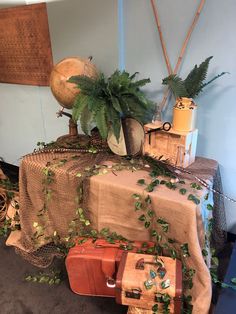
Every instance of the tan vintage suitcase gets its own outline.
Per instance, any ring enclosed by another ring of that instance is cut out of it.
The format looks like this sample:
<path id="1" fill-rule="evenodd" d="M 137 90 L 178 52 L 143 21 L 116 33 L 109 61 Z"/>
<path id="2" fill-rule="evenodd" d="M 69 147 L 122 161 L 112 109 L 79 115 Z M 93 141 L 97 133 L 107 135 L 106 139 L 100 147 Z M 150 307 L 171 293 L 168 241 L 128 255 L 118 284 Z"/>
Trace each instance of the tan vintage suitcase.
<path id="1" fill-rule="evenodd" d="M 158 257 L 152 255 L 133 253 L 128 253 L 123 253 L 117 274 L 116 287 L 116 301 L 121 304 L 148 310 L 152 310 L 154 305 L 158 307 L 158 311 L 162 309 L 166 304 L 164 300 L 170 296 L 170 301 L 168 306 L 170 313 L 181 314 L 182 284 L 182 269 L 181 262 L 168 257 Z"/>

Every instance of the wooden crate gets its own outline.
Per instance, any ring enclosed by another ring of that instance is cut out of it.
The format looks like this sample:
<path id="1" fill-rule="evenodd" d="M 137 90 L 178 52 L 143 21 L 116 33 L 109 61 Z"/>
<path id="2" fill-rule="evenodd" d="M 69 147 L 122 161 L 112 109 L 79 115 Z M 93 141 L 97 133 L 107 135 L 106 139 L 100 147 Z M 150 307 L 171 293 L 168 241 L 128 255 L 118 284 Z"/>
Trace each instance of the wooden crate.
<path id="1" fill-rule="evenodd" d="M 191 164 L 195 161 L 196 148 L 197 144 L 198 130 L 196 129 L 192 131 L 188 132 L 183 132 L 177 131 L 171 128 L 169 131 L 159 130 L 161 129 L 156 129 L 156 125 L 152 123 L 144 125 L 145 135 L 145 140 L 143 149 L 143 153 L 158 158 L 162 155 L 164 159 L 168 159 L 172 164 L 185 168 Z"/>

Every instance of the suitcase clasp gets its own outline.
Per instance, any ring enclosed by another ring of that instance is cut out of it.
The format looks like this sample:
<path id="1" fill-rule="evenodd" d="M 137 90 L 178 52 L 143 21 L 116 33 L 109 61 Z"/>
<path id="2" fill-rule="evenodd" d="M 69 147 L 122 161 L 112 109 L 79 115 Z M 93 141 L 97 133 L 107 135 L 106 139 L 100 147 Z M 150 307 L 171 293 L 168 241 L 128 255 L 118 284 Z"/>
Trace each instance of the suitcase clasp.
<path id="1" fill-rule="evenodd" d="M 132 291 L 125 291 L 125 297 L 135 299 L 140 299 L 142 290 L 138 288 L 134 289 L 130 290 Z"/>
<path id="2" fill-rule="evenodd" d="M 109 277 L 109 278 L 106 279 L 106 284 L 108 288 L 115 288 L 116 287 L 116 283 L 115 279 Z"/>

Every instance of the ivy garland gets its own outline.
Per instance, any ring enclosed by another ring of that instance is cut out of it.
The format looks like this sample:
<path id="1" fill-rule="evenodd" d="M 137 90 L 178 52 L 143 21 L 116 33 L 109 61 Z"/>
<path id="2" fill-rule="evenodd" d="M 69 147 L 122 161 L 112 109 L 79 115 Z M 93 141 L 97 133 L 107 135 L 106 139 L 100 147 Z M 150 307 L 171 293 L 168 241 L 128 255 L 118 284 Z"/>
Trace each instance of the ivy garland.
<path id="1" fill-rule="evenodd" d="M 182 268 L 184 289 L 191 289 L 193 285 L 192 280 L 196 270 L 187 267 L 186 260 L 190 255 L 187 243 L 179 243 L 174 239 L 168 237 L 169 223 L 161 217 L 157 217 L 152 208 L 152 204 L 150 194 L 145 197 L 139 194 L 133 194 L 134 204 L 134 212 L 143 212 L 138 216 L 138 220 L 143 223 L 145 228 L 150 230 L 152 238 L 156 244 L 154 247 L 148 247 L 144 241 L 142 249 L 138 252 L 144 252 L 148 254 L 161 255 L 168 255 L 175 259 L 181 259 L 183 267 Z M 34 234 L 34 243 L 40 245 L 40 237 L 44 240 L 52 242 L 57 246 L 58 250 L 66 256 L 70 248 L 74 246 L 76 237 L 84 237 L 80 242 L 85 242 L 87 237 L 95 239 L 102 238 L 111 243 L 115 243 L 115 241 L 126 241 L 125 249 L 131 250 L 133 247 L 132 241 L 127 240 L 123 236 L 111 231 L 107 228 L 103 228 L 100 232 L 89 227 L 91 223 L 87 218 L 84 209 L 80 206 L 83 195 L 82 185 L 77 188 L 77 205 L 79 206 L 76 210 L 76 216 L 69 225 L 68 234 L 65 238 L 61 238 L 56 231 L 49 237 L 44 236 L 45 225 L 41 225 L 37 222 L 33 222 L 36 230 Z M 186 194 L 187 190 L 182 187 L 185 183 L 183 180 L 178 181 L 173 173 L 167 168 L 151 160 L 152 164 L 151 167 L 148 162 L 149 158 L 145 159 L 124 159 L 121 163 L 110 166 L 102 165 L 97 165 L 85 168 L 83 172 L 78 172 L 76 175 L 83 178 L 90 177 L 94 175 L 104 175 L 110 171 L 114 172 L 126 169 L 133 171 L 150 167 L 150 175 L 151 181 L 147 182 L 143 179 L 138 180 L 137 184 L 143 186 L 146 193 L 150 193 L 159 185 L 164 185 L 170 189 L 177 189 L 177 181 L 180 185 L 179 194 Z M 39 211 L 38 216 L 43 217 L 46 212 L 52 195 L 52 191 L 50 187 L 54 180 L 54 168 L 62 166 L 70 160 L 62 159 L 53 164 L 48 162 L 43 171 L 43 190 L 45 201 L 43 208 Z M 153 306 L 153 313 L 157 313 L 158 309 L 158 303 L 162 303 L 162 310 L 164 314 L 169 313 L 169 306 L 171 298 L 167 293 L 162 294 L 158 293 L 156 296 L 157 303 Z M 181 313 L 188 314 L 192 312 L 191 295 L 184 295 L 182 299 L 184 306 Z M 187 198 L 197 204 L 201 201 L 193 194 L 189 194 Z M 200 186 L 192 182 L 191 187 L 200 190 Z M 153 221 L 157 222 L 157 228 L 152 230 Z M 157 176 L 165 176 L 167 180 L 160 180 Z M 70 158 L 75 159 L 76 155 Z"/>
<path id="2" fill-rule="evenodd" d="M 157 255 L 168 255 L 174 259 L 179 258 L 182 262 L 183 284 L 184 290 L 191 290 L 193 286 L 194 269 L 188 267 L 186 262 L 190 255 L 188 243 L 180 243 L 168 236 L 170 225 L 163 217 L 158 217 L 152 208 L 151 194 L 159 185 L 163 185 L 172 190 L 179 190 L 180 195 L 186 195 L 188 200 L 195 204 L 199 204 L 200 200 L 193 192 L 189 193 L 185 187 L 185 181 L 176 178 L 176 174 L 168 168 L 168 165 L 163 164 L 149 157 L 135 159 L 128 159 L 124 158 L 121 162 L 110 166 L 104 165 L 96 165 L 85 168 L 83 172 L 79 172 L 75 175 L 84 179 L 96 175 L 103 175 L 111 171 L 115 174 L 116 171 L 127 170 L 134 171 L 149 168 L 150 182 L 147 182 L 142 178 L 137 181 L 138 185 L 143 186 L 144 190 L 142 195 L 136 193 L 132 195 L 134 202 L 134 211 L 139 214 L 137 218 L 150 232 L 152 239 L 156 243 L 154 247 L 148 247 L 145 242 L 139 252 Z M 42 240 L 54 243 L 59 251 L 65 256 L 68 254 L 70 248 L 75 245 L 75 238 L 82 237 L 81 243 L 92 237 L 94 241 L 100 237 L 111 243 L 118 241 L 126 241 L 125 249 L 132 250 L 133 246 L 132 242 L 115 232 L 111 232 L 108 228 L 104 228 L 100 231 L 96 230 L 90 228 L 90 222 L 86 215 L 86 211 L 80 206 L 83 196 L 82 182 L 77 188 L 77 207 L 75 211 L 75 217 L 69 225 L 68 235 L 62 239 L 55 229 L 52 235 L 46 237 L 44 234 L 47 222 L 46 215 L 52 195 L 51 185 L 54 181 L 55 174 L 54 169 L 62 166 L 67 162 L 79 157 L 76 154 L 68 159 L 63 159 L 47 163 L 43 169 L 43 178 L 42 182 L 45 201 L 43 207 L 38 211 L 38 216 L 43 224 L 34 221 L 33 225 L 35 232 L 32 239 L 37 247 Z M 168 314 L 171 297 L 165 293 L 157 293 L 156 296 L 157 303 L 152 307 L 153 313 L 158 313 L 159 304 L 162 304 L 162 310 L 164 314 Z M 235 290 L 236 279 L 232 278 L 232 285 L 227 285 L 219 281 L 217 275 L 218 260 L 213 249 L 212 249 L 212 266 L 210 270 L 213 282 L 219 284 L 223 287 L 231 287 Z M 182 300 L 182 314 L 192 314 L 191 295 L 183 295 Z M 38 275 L 28 275 L 26 278 L 27 281 L 52 283 L 47 275 L 41 273 Z M 12 231 L 11 222 L 9 219 L 0 230 L 0 235 L 6 235 L 9 229 Z M 206 243 L 209 242 L 212 229 L 213 220 L 210 219 L 208 225 L 208 232 L 206 236 Z M 201 190 L 202 186 L 193 181 L 190 186 L 193 191 Z M 12 191 L 12 187 L 8 181 L 1 180 L 0 185 L 5 185 L 5 187 Z M 202 252 L 203 256 L 207 257 L 208 251 L 206 247 Z M 97 153 L 96 149 L 90 149 L 89 152 L 95 154 Z M 206 209 L 213 210 L 212 205 L 208 204 Z M 54 283 L 60 283 L 59 278 L 54 279 Z M 152 228 L 154 221 L 157 228 Z M 206 202 L 209 195 L 205 195 Z M 41 145 L 45 146 L 44 143 L 38 143 Z M 14 198 L 14 194 L 9 196 Z M 15 219 L 19 222 L 19 217 Z"/>
<path id="3" fill-rule="evenodd" d="M 25 276 L 25 281 L 30 282 L 44 284 L 42 283 L 46 283 L 50 285 L 57 285 L 61 283 L 62 274 L 61 271 L 52 269 L 51 271 L 45 272 L 39 272 L 35 274 L 30 274 Z"/>

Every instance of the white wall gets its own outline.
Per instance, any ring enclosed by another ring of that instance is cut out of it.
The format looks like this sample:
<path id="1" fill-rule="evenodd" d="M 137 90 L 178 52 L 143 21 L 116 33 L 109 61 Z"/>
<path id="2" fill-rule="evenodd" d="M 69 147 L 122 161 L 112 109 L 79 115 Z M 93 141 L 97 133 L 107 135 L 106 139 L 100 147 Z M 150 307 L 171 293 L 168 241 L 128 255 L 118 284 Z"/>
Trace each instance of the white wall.
<path id="1" fill-rule="evenodd" d="M 232 74 L 223 77 L 207 88 L 203 94 L 196 99 L 199 106 L 198 119 L 199 137 L 198 141 L 197 154 L 209 158 L 216 159 L 219 163 L 223 182 L 224 192 L 236 200 L 236 107 L 235 103 L 236 89 L 236 42 L 235 38 L 236 22 L 236 0 L 207 0 L 191 39 L 181 69 L 180 74 L 183 78 L 197 62 L 197 65 L 207 57 L 213 55 L 209 70 L 209 78 L 223 71 L 228 71 Z M 163 88 L 161 84 L 162 78 L 168 75 L 151 7 L 150 0 L 124 0 L 125 14 L 125 39 L 126 69 L 131 72 L 140 71 L 140 77 L 150 77 L 152 82 L 147 89 L 150 96 L 156 101 L 161 100 Z M 188 28 L 191 23 L 198 5 L 201 1 L 191 0 L 156 0 L 159 10 L 163 33 L 172 65 L 174 67 Z M 236 204 L 226 203 L 227 225 L 229 230 L 236 232 Z M 170 104 L 166 113 L 165 117 L 171 121 L 172 109 Z"/>
<path id="2" fill-rule="evenodd" d="M 118 43 L 117 0 L 65 0 L 63 1 L 47 3 L 49 24 L 52 46 L 54 62 L 55 63 L 68 56 L 77 56 L 86 57 L 92 55 L 96 64 L 100 70 L 108 74 L 114 71 L 118 66 Z M 68 132 L 68 118 L 64 117 L 59 119 L 56 117 L 56 113 L 60 108 L 51 93 L 49 87 L 38 87 L 9 84 L 0 84 L 0 154 L 7 162 L 18 164 L 21 156 L 32 151 L 35 148 L 38 141 L 43 141 L 48 142 Z M 0 4 L 0 8 L 5 6 Z M 13 5 L 17 4 L 13 1 Z"/>

